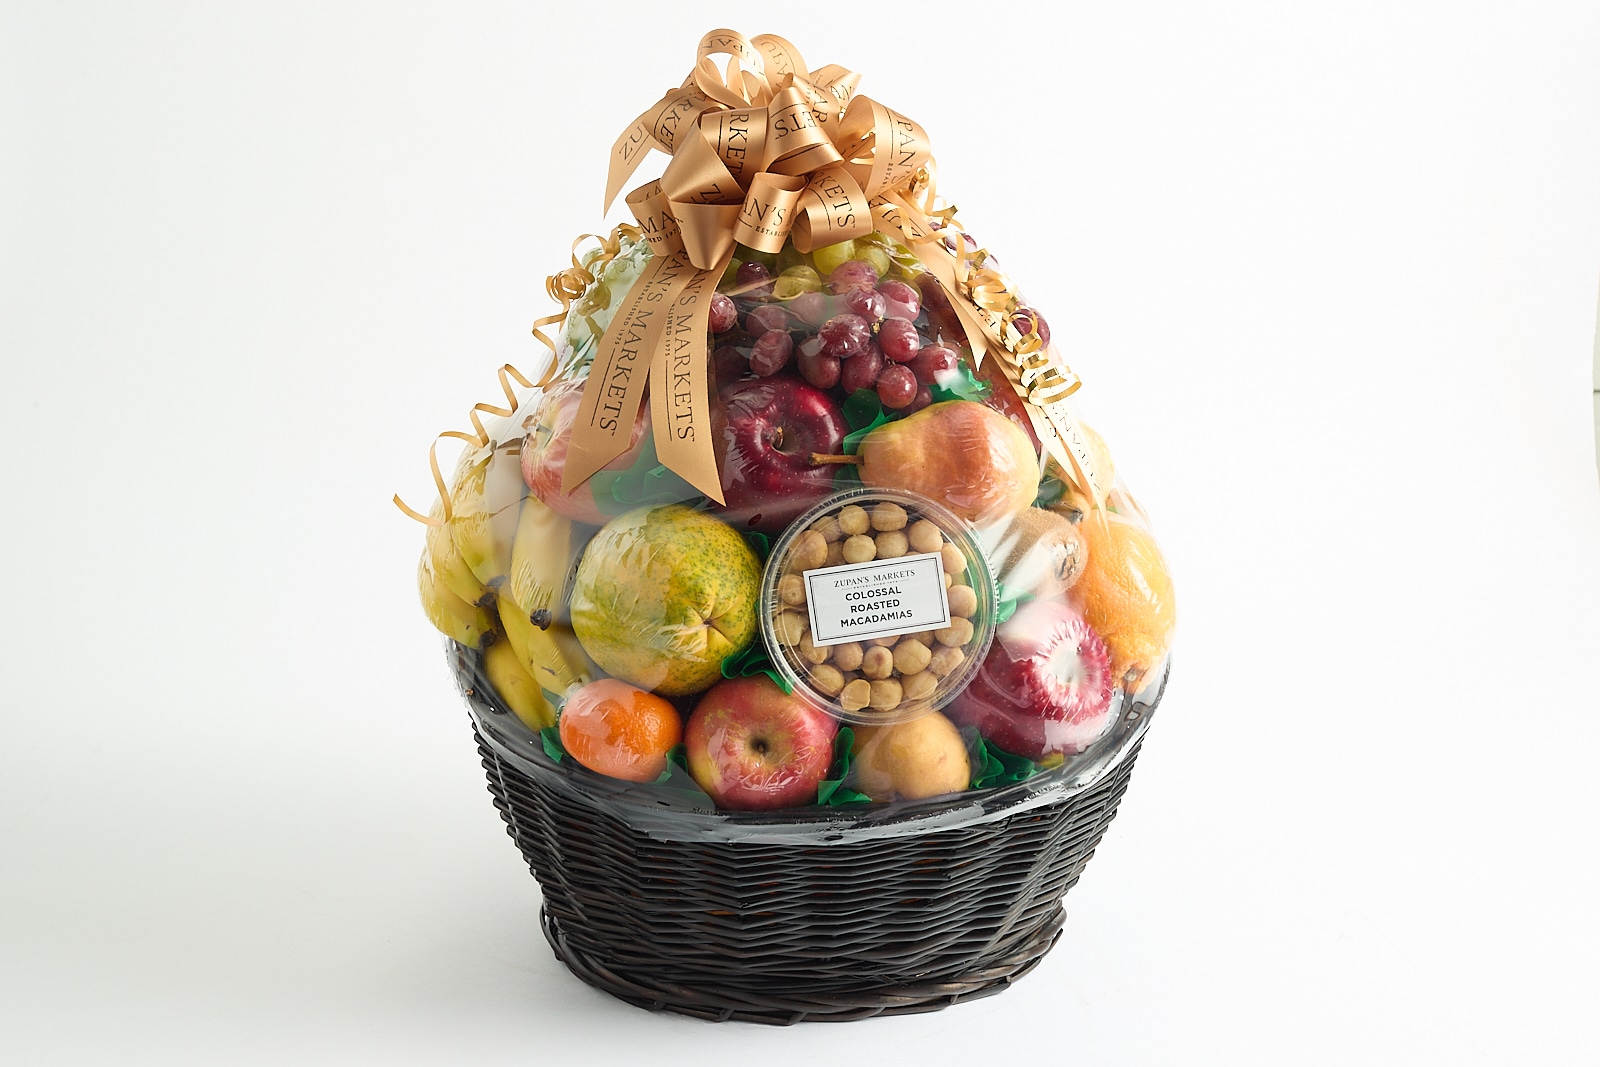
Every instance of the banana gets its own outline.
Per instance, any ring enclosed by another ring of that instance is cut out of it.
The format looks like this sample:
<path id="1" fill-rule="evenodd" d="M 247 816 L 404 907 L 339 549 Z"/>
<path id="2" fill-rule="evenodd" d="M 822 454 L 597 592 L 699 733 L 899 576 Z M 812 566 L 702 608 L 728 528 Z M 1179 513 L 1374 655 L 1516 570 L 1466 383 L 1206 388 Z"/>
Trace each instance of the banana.
<path id="1" fill-rule="evenodd" d="M 509 645 L 517 654 L 523 666 L 541 688 L 559 696 L 565 696 L 570 689 L 593 679 L 594 674 L 585 661 L 569 658 L 556 635 L 566 628 L 553 624 L 544 629 L 534 625 L 502 589 L 498 595 L 502 625 Z"/>
<path id="2" fill-rule="evenodd" d="M 493 588 L 503 582 L 510 570 L 512 549 L 517 527 L 519 505 L 526 491 L 520 468 L 520 440 L 492 448 L 487 457 L 468 467 L 459 475 L 451 494 L 452 511 L 451 532 L 453 540 L 468 568 L 483 585 Z"/>
<path id="3" fill-rule="evenodd" d="M 556 725 L 556 712 L 542 692 L 539 684 L 523 666 L 519 655 L 508 641 L 497 641 L 489 646 L 484 655 L 484 669 L 492 685 L 502 700 L 528 728 L 535 732 Z"/>
<path id="4" fill-rule="evenodd" d="M 578 540 L 571 521 L 550 509 L 531 493 L 525 498 L 518 520 L 508 580 L 502 591 L 507 593 L 524 618 L 537 618 L 547 623 L 566 621 L 570 581 L 574 572 L 575 545 Z M 548 616 L 540 617 L 539 612 L 548 612 Z"/>
<path id="5" fill-rule="evenodd" d="M 431 556 L 425 552 L 419 562 L 418 573 L 419 592 L 425 613 L 434 626 L 442 633 L 463 645 L 473 648 L 481 647 L 486 636 L 494 631 L 494 617 L 487 611 L 458 597 L 447 588 L 434 568 Z"/>
<path id="6" fill-rule="evenodd" d="M 443 522 L 443 502 L 436 502 L 431 512 L 432 517 L 441 521 L 441 525 L 429 527 L 426 537 L 425 555 L 442 585 L 461 600 L 469 604 L 483 604 L 489 591 L 467 565 L 455 543 L 449 524 Z"/>
<path id="7" fill-rule="evenodd" d="M 552 625 L 547 632 L 551 633 L 566 659 L 581 680 L 587 681 L 602 677 L 604 674 L 589 656 L 574 632 L 569 625 Z"/>

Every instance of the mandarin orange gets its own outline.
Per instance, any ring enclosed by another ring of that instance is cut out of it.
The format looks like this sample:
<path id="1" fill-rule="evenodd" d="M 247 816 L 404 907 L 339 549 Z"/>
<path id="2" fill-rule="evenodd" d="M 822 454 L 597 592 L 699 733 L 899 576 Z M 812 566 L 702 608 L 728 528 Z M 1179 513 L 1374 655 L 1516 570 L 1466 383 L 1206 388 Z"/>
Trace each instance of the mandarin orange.
<path id="1" fill-rule="evenodd" d="M 1172 580 L 1155 540 L 1139 523 L 1116 513 L 1098 509 L 1084 516 L 1078 527 L 1088 546 L 1088 558 L 1083 572 L 1068 597 L 1107 646 L 1111 656 L 1111 677 L 1131 691 L 1145 674 L 1157 666 L 1170 648 L 1177 615 Z"/>
<path id="2" fill-rule="evenodd" d="M 637 782 L 655 781 L 667 768 L 668 752 L 682 740 L 682 724 L 676 708 L 668 701 L 617 679 L 601 678 L 575 689 L 560 712 L 558 723 L 560 739 L 567 753 L 588 769 L 604 775 Z"/>

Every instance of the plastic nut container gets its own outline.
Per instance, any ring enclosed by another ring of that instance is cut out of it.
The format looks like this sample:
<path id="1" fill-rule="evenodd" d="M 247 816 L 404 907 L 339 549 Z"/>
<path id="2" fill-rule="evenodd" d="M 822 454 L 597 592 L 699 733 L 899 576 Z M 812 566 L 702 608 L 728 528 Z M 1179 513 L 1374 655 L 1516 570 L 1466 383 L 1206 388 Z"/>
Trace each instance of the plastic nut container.
<path id="1" fill-rule="evenodd" d="M 871 724 L 900 722 L 942 707 L 967 685 L 994 637 L 997 596 L 991 572 L 973 528 L 943 507 L 915 493 L 862 487 L 833 495 L 795 520 L 774 546 L 763 575 L 760 625 L 773 665 L 785 681 L 848 723 Z"/>

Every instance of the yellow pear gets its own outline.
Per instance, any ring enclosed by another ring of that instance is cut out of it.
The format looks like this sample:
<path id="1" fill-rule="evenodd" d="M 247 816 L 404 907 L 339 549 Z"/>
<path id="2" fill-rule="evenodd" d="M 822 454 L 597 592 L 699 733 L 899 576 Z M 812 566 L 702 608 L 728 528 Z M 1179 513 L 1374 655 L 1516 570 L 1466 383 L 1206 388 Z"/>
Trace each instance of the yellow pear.
<path id="1" fill-rule="evenodd" d="M 942 714 L 933 711 L 915 719 L 883 726 L 855 726 L 852 787 L 874 799 L 922 799 L 964 790 L 970 785 L 971 769 L 965 741 L 954 724 Z"/>

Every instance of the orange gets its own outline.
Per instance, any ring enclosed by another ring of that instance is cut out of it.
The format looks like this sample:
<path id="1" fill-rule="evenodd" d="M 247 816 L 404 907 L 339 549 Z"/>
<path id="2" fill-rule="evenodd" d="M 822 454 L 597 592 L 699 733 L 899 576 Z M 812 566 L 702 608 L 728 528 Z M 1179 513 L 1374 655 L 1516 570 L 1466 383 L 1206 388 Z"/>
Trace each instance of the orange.
<path id="1" fill-rule="evenodd" d="M 566 752 L 584 766 L 600 774 L 636 782 L 655 781 L 667 768 L 667 753 L 682 740 L 682 724 L 677 711 L 669 701 L 616 679 L 605 678 L 587 683 L 572 692 L 558 718 L 559 737 Z"/>
<path id="2" fill-rule="evenodd" d="M 1173 585 L 1163 558 L 1152 536 L 1137 522 L 1103 509 L 1086 514 L 1078 526 L 1088 546 L 1087 562 L 1069 597 L 1106 644 L 1111 656 L 1111 670 L 1114 681 L 1131 691 L 1145 674 L 1157 666 L 1170 648 L 1176 619 Z"/>

